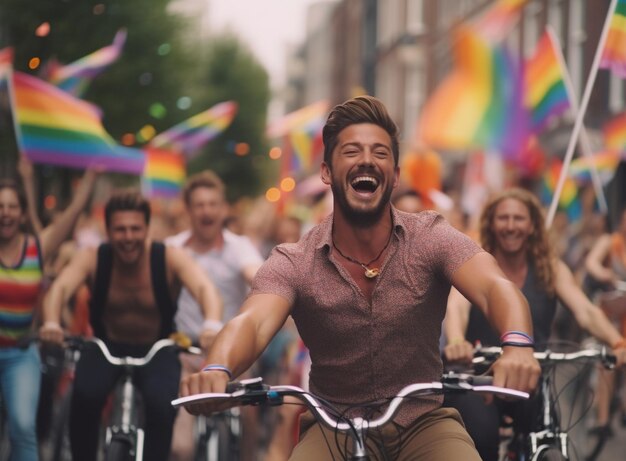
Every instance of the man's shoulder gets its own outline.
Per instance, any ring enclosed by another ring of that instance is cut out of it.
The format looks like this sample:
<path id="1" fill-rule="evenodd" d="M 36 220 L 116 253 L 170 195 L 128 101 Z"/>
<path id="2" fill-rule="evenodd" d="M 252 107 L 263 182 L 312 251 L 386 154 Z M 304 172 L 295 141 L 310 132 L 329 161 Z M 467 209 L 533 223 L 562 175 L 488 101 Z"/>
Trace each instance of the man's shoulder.
<path id="1" fill-rule="evenodd" d="M 169 246 L 178 247 L 183 247 L 189 239 L 191 234 L 190 230 L 186 230 L 176 234 L 165 238 L 164 243 Z"/>

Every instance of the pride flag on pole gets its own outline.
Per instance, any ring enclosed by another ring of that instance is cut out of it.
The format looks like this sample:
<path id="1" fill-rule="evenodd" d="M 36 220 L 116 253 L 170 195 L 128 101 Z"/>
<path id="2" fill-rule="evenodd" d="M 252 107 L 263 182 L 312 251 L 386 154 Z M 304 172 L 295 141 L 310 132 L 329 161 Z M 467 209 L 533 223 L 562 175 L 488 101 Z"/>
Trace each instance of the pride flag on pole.
<path id="1" fill-rule="evenodd" d="M 425 144 L 432 148 L 453 150 L 484 149 L 501 153 L 508 157 L 517 156 L 528 138 L 528 116 L 523 104 L 524 87 L 522 66 L 520 61 L 511 54 L 504 44 L 491 45 L 475 30 L 468 28 L 458 28 L 454 48 L 454 68 L 452 74 L 446 78 L 427 102 L 419 120 L 418 135 Z"/>
<path id="2" fill-rule="evenodd" d="M 526 61 L 525 72 L 525 83 L 526 87 L 525 104 L 531 112 L 531 129 L 533 133 L 540 133 L 552 118 L 562 114 L 571 107 L 563 75 L 563 70 L 555 49 L 555 45 L 550 34 L 546 31 L 538 42 L 534 54 Z"/>
<path id="3" fill-rule="evenodd" d="M 187 158 L 191 158 L 197 154 L 202 146 L 216 137 L 230 125 L 236 114 L 238 109 L 238 104 L 234 101 L 227 101 L 215 105 L 209 109 L 194 116 L 155 136 L 149 143 L 149 148 L 168 149 L 177 151 L 183 153 Z"/>
<path id="4" fill-rule="evenodd" d="M 621 78 L 626 78 L 626 0 L 618 0 L 612 16 L 605 44 L 600 61 L 600 67 L 613 70 L 612 71 Z"/>
<path id="5" fill-rule="evenodd" d="M 617 115 L 606 123 L 603 128 L 604 144 L 606 149 L 622 152 L 626 151 L 626 111 L 624 113 Z"/>
<path id="6" fill-rule="evenodd" d="M 13 48 L 9 47 L 0 50 L 0 89 L 6 86 L 6 83 L 9 77 L 12 68 L 13 58 Z"/>
<path id="7" fill-rule="evenodd" d="M 122 29 L 117 32 L 111 45 L 102 48 L 70 64 L 66 65 L 53 64 L 49 70 L 48 81 L 54 85 L 75 96 L 81 96 L 86 89 L 90 81 L 118 59 L 121 54 L 127 35 L 126 30 Z"/>
<path id="8" fill-rule="evenodd" d="M 488 41 L 497 42 L 503 39 L 506 35 L 513 27 L 519 18 L 519 12 L 528 0 L 497 0 L 479 20 L 476 24 L 476 28 Z"/>
<path id="9" fill-rule="evenodd" d="M 21 152 L 34 162 L 81 169 L 93 166 L 98 166 L 110 171 L 139 175 L 144 170 L 145 156 L 142 151 L 118 145 L 105 130 L 102 124 L 99 110 L 93 105 L 70 95 L 60 89 L 32 76 L 19 72 L 13 72 L 13 77 L 10 81 L 10 91 L 17 141 Z"/>
<path id="10" fill-rule="evenodd" d="M 173 198 L 178 196 L 186 175 L 185 158 L 181 153 L 167 150 L 152 148 L 146 148 L 144 152 L 146 156 L 146 165 L 141 179 L 142 191 L 146 196 L 153 198 L 159 197 L 164 198 Z"/>

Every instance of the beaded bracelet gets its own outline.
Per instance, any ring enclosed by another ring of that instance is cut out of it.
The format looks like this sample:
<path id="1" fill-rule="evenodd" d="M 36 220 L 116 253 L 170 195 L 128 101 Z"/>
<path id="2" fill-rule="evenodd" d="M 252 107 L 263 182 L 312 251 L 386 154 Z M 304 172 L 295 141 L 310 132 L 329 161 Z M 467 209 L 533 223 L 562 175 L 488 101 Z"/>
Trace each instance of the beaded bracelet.
<path id="1" fill-rule="evenodd" d="M 232 374 L 231 370 L 227 367 L 222 365 L 216 364 L 209 364 L 205 366 L 204 366 L 201 371 L 203 372 L 210 371 L 219 371 L 223 372 L 227 374 L 229 379 L 232 379 Z"/>

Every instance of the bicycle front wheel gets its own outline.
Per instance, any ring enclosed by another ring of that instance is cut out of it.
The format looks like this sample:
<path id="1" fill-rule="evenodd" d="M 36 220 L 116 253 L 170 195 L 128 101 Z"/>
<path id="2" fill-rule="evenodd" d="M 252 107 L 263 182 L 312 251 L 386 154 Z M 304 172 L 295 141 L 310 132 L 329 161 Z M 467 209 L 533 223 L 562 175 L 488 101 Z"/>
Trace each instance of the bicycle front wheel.
<path id="1" fill-rule="evenodd" d="M 544 445 L 539 447 L 537 452 L 532 457 L 531 461 L 568 461 L 568 459 L 561 453 L 560 449 L 554 446 L 548 446 Z"/>
<path id="2" fill-rule="evenodd" d="M 107 461 L 132 461 L 133 458 L 131 454 L 131 444 L 129 440 L 118 438 L 113 438 L 110 443 L 106 450 L 105 459 Z"/>

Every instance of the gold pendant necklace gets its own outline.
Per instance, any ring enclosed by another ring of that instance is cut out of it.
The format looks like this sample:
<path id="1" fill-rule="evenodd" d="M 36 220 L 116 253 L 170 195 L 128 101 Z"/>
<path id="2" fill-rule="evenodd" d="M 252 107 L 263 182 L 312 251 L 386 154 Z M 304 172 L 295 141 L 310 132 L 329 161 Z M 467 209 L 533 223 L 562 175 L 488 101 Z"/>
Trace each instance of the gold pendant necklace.
<path id="1" fill-rule="evenodd" d="M 343 254 L 341 250 L 338 248 L 333 239 L 333 246 L 342 257 L 347 260 L 353 263 L 360 265 L 365 270 L 364 272 L 365 278 L 372 279 L 376 277 L 380 274 L 380 268 L 374 267 L 370 268 L 369 266 L 380 258 L 383 253 L 387 248 L 391 240 L 391 231 L 389 237 L 385 245 L 375 258 L 368 262 L 369 263 L 364 263 Z"/>

